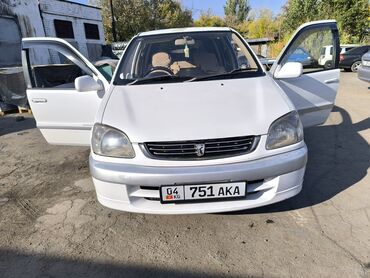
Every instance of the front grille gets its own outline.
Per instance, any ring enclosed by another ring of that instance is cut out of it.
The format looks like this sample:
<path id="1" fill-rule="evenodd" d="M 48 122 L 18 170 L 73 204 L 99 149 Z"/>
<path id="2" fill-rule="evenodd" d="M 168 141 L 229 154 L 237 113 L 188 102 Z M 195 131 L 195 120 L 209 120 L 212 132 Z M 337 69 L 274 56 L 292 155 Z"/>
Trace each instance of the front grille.
<path id="1" fill-rule="evenodd" d="M 151 157 L 157 159 L 179 159 L 183 160 L 190 159 L 206 159 L 220 157 L 227 157 L 240 155 L 248 153 L 254 150 L 260 137 L 254 136 L 245 136 L 243 137 L 237 137 L 217 139 L 183 141 L 167 142 L 152 142 L 144 143 L 146 153 Z"/>

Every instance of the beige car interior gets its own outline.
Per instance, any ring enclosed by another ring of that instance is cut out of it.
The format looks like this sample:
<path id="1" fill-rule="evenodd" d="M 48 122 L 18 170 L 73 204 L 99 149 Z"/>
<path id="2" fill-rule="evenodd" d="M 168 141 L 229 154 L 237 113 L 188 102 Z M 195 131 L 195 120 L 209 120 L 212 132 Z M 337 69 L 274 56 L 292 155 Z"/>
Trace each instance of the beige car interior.
<path id="1" fill-rule="evenodd" d="M 194 55 L 194 59 L 196 62 L 197 66 L 202 70 L 208 74 L 216 74 L 225 72 L 225 68 L 219 65 L 218 61 L 215 54 L 209 53 L 199 53 Z"/>
<path id="2" fill-rule="evenodd" d="M 192 68 L 196 68 L 196 66 L 187 61 L 177 61 L 171 64 L 171 58 L 169 54 L 165 52 L 158 52 L 153 55 L 152 60 L 152 67 L 154 68 L 158 67 L 162 67 L 166 68 L 170 70 L 175 74 L 176 74 L 182 69 Z"/>
<path id="3" fill-rule="evenodd" d="M 225 71 L 224 67 L 220 66 L 217 60 L 216 55 L 209 53 L 204 53 L 194 54 L 193 60 L 194 64 L 188 61 L 176 61 L 171 64 L 171 58 L 169 54 L 165 52 L 158 52 L 153 55 L 152 60 L 152 67 L 154 68 L 159 67 L 163 67 L 171 70 L 175 75 L 182 69 L 191 69 L 198 68 L 205 72 L 209 74 L 220 73 Z"/>

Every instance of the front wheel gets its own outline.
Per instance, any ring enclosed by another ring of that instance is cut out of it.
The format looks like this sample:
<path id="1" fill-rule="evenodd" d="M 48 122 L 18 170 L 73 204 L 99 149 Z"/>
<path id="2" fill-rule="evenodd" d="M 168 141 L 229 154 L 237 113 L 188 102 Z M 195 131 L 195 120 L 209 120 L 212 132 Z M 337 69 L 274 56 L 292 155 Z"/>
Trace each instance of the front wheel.
<path id="1" fill-rule="evenodd" d="M 332 65 L 332 61 L 329 61 L 325 62 L 324 68 L 327 69 L 331 69 L 333 64 Z"/>
<path id="2" fill-rule="evenodd" d="M 358 62 L 354 62 L 351 67 L 351 71 L 353 72 L 357 72 L 359 67 L 360 67 L 361 63 L 361 61 L 356 61 Z"/>

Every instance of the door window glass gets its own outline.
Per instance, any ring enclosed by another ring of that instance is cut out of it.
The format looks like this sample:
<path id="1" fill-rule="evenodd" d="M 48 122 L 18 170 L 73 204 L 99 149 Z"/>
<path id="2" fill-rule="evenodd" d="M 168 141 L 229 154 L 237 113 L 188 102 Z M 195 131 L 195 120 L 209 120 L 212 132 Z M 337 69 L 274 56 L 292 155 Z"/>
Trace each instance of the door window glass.
<path id="1" fill-rule="evenodd" d="M 52 88 L 75 89 L 74 82 L 76 78 L 85 75 L 92 75 L 90 71 L 89 73 L 86 68 L 84 69 L 73 62 L 63 54 L 54 50 L 50 48 L 44 47 L 37 47 L 37 51 L 38 50 L 42 49 L 43 53 L 42 61 L 39 55 L 29 55 L 30 65 L 31 70 L 30 75 L 34 88 Z M 70 59 L 77 59 L 71 56 Z M 33 51 L 36 49 L 32 49 L 29 51 Z"/>
<path id="2" fill-rule="evenodd" d="M 325 70 L 331 69 L 335 68 L 335 61 L 336 57 L 333 57 L 332 53 L 335 53 L 334 47 L 336 47 L 334 37 L 331 29 L 314 29 L 311 31 L 306 31 L 301 34 L 292 44 L 287 51 L 282 60 L 279 64 L 283 65 L 288 62 L 300 62 L 303 66 L 303 72 L 309 72 Z M 322 50 L 330 48 L 330 55 L 325 55 L 325 51 Z"/>

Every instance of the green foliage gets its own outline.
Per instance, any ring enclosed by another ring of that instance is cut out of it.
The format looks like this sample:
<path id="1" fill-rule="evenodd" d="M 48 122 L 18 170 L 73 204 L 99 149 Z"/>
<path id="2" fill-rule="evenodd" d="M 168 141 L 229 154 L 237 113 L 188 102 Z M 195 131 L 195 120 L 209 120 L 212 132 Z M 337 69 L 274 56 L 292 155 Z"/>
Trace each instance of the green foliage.
<path id="1" fill-rule="evenodd" d="M 234 26 L 238 24 L 242 23 L 246 20 L 251 8 L 249 4 L 248 0 L 227 0 L 227 1 L 224 7 L 225 19 L 226 23 L 230 26 Z"/>
<path id="2" fill-rule="evenodd" d="M 273 15 L 272 11 L 267 9 L 264 9 L 260 10 L 257 17 L 252 21 L 250 21 L 248 28 L 248 37 L 251 38 L 262 38 L 264 37 L 273 38 L 278 34 L 279 30 L 279 21 L 274 18 Z"/>
<path id="3" fill-rule="evenodd" d="M 287 4 L 283 8 L 283 23 L 282 27 L 285 32 L 291 33 L 297 29 L 302 23 L 319 19 L 320 17 L 318 9 L 319 9 L 319 4 L 322 0 L 288 0 Z"/>
<path id="4" fill-rule="evenodd" d="M 289 0 L 283 10 L 283 30 L 287 33 L 292 33 L 297 27 L 303 23 L 310 21 L 322 19 L 336 19 L 341 33 L 341 39 L 343 43 L 351 43 L 364 42 L 370 39 L 368 34 L 369 22 L 369 0 Z"/>
<path id="5" fill-rule="evenodd" d="M 342 43 L 370 42 L 369 33 L 370 11 L 369 0 L 288 0 L 279 17 L 274 17 L 271 11 L 267 9 L 258 11 L 250 14 L 251 9 L 248 0 L 227 0 L 224 7 L 225 18 L 213 15 L 210 10 L 202 14 L 198 20 L 193 21 L 191 11 L 183 8 L 178 0 L 112 0 L 113 2 L 117 34 L 117 40 L 122 41 L 128 40 L 134 35 L 139 32 L 156 29 L 195 26 L 212 26 L 216 27 L 229 26 L 237 30 L 245 37 L 253 38 L 276 37 L 283 43 L 276 43 L 276 52 L 284 44 L 295 30 L 302 24 L 309 21 L 325 19 L 336 19 L 340 30 Z M 109 0 L 89 0 L 94 1 L 102 8 L 103 22 L 108 42 L 112 40 L 112 21 Z"/>
<path id="6" fill-rule="evenodd" d="M 192 26 L 193 23 L 191 11 L 182 8 L 179 2 L 175 0 L 113 0 L 114 16 L 116 24 L 117 38 L 118 41 L 126 41 L 136 34 L 148 30 L 170 28 Z M 105 30 L 107 41 L 113 41 L 112 34 L 112 20 L 109 0 L 101 0 L 96 4 L 102 8 L 103 23 Z"/>
<path id="7" fill-rule="evenodd" d="M 348 39 L 344 42 L 362 42 L 366 40 L 368 35 L 369 21 L 369 0 L 328 0 L 322 2 L 321 5 L 322 14 L 323 18 L 329 18 L 331 17 L 336 19 L 338 23 L 339 28 L 342 34 L 342 39 Z"/>
<path id="8" fill-rule="evenodd" d="M 212 13 L 209 9 L 206 13 L 202 13 L 199 19 L 194 21 L 194 26 L 199 27 L 222 27 L 226 26 L 226 24 L 224 20 L 220 17 L 215 15 L 212 15 Z"/>
<path id="9" fill-rule="evenodd" d="M 150 8 L 149 12 L 152 16 L 152 20 L 151 26 L 155 29 L 174 28 L 191 26 L 193 22 L 191 11 L 187 10 L 183 10 L 179 2 L 172 0 L 149 0 L 149 8 Z"/>

